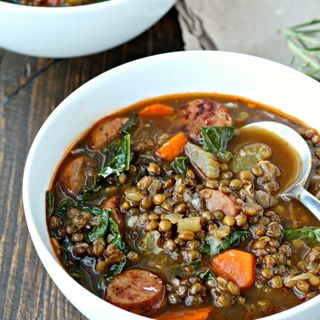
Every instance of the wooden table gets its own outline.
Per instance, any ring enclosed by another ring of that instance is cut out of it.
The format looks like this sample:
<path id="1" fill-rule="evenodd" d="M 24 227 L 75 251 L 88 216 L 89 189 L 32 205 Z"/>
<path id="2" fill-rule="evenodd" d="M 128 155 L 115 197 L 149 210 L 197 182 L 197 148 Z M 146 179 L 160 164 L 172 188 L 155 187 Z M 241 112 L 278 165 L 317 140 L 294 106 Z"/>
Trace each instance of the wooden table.
<path id="1" fill-rule="evenodd" d="M 109 51 L 88 57 L 71 59 L 49 59 L 33 58 L 16 54 L 0 49 L 0 319 L 41 320 L 85 319 L 64 297 L 52 281 L 43 267 L 33 247 L 24 218 L 21 192 L 23 172 L 26 157 L 31 144 L 40 127 L 52 111 L 64 98 L 81 85 L 97 75 L 116 66 L 135 59 L 150 55 L 184 49 L 178 24 L 176 11 L 172 9 L 165 17 L 152 28 L 139 37 L 124 45 Z"/>

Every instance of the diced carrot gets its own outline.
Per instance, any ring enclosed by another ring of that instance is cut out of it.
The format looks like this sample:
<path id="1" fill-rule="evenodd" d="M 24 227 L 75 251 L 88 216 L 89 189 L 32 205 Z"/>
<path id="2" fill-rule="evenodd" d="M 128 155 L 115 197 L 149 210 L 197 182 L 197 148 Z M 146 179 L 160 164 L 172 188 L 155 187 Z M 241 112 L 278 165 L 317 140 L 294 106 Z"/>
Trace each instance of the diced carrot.
<path id="1" fill-rule="evenodd" d="M 205 308 L 195 309 L 189 310 L 185 310 L 174 312 L 167 312 L 158 317 L 157 320 L 208 320 L 214 310 L 210 307 Z"/>
<path id="2" fill-rule="evenodd" d="M 139 115 L 142 117 L 147 117 L 162 116 L 166 116 L 171 115 L 174 113 L 174 109 L 172 107 L 157 103 L 155 104 L 154 104 L 147 106 L 139 112 Z"/>
<path id="3" fill-rule="evenodd" d="M 225 277 L 234 282 L 241 288 L 249 288 L 253 283 L 255 279 L 255 271 L 254 267 L 255 263 L 255 259 L 253 255 L 247 252 L 235 249 L 231 249 L 220 254 L 212 258 L 212 266 L 213 270 L 217 275 Z"/>
<path id="4" fill-rule="evenodd" d="M 174 136 L 161 146 L 156 151 L 157 156 L 167 161 L 171 161 L 176 157 L 183 153 L 184 149 L 185 146 L 188 140 L 187 139 L 184 133 L 180 132 Z"/>

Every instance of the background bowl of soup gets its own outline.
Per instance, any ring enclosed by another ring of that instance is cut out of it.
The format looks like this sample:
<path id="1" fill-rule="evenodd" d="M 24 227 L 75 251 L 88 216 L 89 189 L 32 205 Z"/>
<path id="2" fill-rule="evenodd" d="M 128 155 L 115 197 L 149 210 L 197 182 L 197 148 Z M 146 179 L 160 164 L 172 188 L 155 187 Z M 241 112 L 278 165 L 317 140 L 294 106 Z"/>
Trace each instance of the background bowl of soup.
<path id="1" fill-rule="evenodd" d="M 176 0 L 108 0 L 85 5 L 52 7 L 30 6 L 0 1 L 0 47 L 19 53 L 28 55 L 52 58 L 62 58 L 88 55 L 106 50 L 119 45 L 133 38 L 146 30 L 164 15 L 173 5 Z"/>
<path id="2" fill-rule="evenodd" d="M 78 138 L 98 120 L 123 108 L 145 99 L 171 94 L 184 93 L 210 92 L 240 96 L 271 106 L 295 118 L 320 131 L 317 105 L 320 100 L 320 87 L 319 83 L 301 73 L 282 65 L 263 59 L 246 55 L 224 52 L 199 52 L 195 51 L 164 54 L 135 61 L 113 69 L 93 79 L 75 91 L 59 105 L 42 126 L 35 139 L 29 153 L 26 164 L 23 183 L 23 199 L 27 223 L 34 245 L 43 264 L 58 287 L 77 309 L 90 319 L 105 319 L 111 316 L 116 319 L 148 319 L 141 316 L 133 314 L 112 305 L 88 291 L 67 274 L 54 254 L 50 242 L 46 225 L 45 193 L 57 168 L 65 153 Z M 263 318 L 270 320 L 291 320 L 302 318 L 317 320 L 320 307 L 320 295 L 286 311 Z"/>

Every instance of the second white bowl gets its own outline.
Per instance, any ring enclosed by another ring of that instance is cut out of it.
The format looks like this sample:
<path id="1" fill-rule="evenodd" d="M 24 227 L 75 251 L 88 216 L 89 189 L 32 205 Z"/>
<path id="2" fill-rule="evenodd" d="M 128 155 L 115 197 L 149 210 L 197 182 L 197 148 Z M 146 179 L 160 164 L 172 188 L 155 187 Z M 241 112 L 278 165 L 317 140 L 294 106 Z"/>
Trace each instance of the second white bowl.
<path id="1" fill-rule="evenodd" d="M 111 0 L 88 5 L 69 7 L 34 7 L 4 2 L 0 0 L 0 47 L 22 54 L 51 58 L 61 58 L 81 56 L 99 52 L 115 47 L 133 38 L 146 30 L 164 15 L 174 4 L 176 0 Z"/>

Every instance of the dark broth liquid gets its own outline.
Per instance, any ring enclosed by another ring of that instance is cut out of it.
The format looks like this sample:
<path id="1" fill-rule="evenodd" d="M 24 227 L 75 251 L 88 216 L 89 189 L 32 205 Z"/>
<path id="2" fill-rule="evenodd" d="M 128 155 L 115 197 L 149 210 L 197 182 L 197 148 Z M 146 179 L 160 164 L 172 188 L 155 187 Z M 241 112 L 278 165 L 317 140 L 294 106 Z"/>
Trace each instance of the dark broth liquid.
<path id="1" fill-rule="evenodd" d="M 203 93 L 166 96 L 143 101 L 119 112 L 116 114 L 130 118 L 135 115 L 141 109 L 150 103 L 159 102 L 169 105 L 175 108 L 179 108 L 192 99 L 201 98 L 208 98 L 225 103 L 230 107 L 235 126 L 239 128 L 247 124 L 258 121 L 270 120 L 286 124 L 296 130 L 304 126 L 293 119 L 277 113 L 272 109 L 237 97 Z M 289 289 L 271 290 L 267 292 L 258 289 L 254 286 L 242 292 L 247 302 L 243 305 L 235 304 L 226 308 L 215 308 L 212 319 L 230 320 L 243 319 L 253 319 L 282 311 L 299 304 L 300 300 Z M 299 159 L 296 153 L 280 138 L 263 130 L 251 129 L 244 129 L 239 136 L 232 140 L 228 148 L 231 152 L 248 143 L 261 142 L 269 145 L 272 150 L 271 162 L 278 166 L 281 172 L 280 184 L 282 189 L 288 186 L 296 177 L 300 169 Z M 57 255 L 65 269 L 86 288 L 104 299 L 106 284 L 103 276 L 96 273 L 94 267 L 94 260 L 90 258 L 79 260 L 63 247 L 58 251 L 53 244 Z M 284 226 L 289 227 L 319 226 L 317 219 L 303 206 L 295 200 L 287 202 L 280 199 L 279 205 L 272 209 L 282 208 L 280 214 L 284 221 Z M 142 118 L 132 136 L 132 145 L 145 137 L 155 137 L 164 132 L 171 134 L 177 133 L 179 129 L 175 124 L 175 116 L 162 118 L 147 118 L 148 127 L 145 122 Z M 106 163 L 106 156 L 100 152 L 94 152 L 86 148 L 86 137 L 84 135 L 66 156 L 53 179 L 50 189 L 54 192 L 57 205 L 66 199 L 75 203 L 59 186 L 57 179 L 66 159 L 77 153 L 84 153 L 96 160 L 97 167 L 101 168 Z M 150 263 L 148 257 L 143 257 L 138 264 L 128 264 L 126 268 L 137 267 L 153 271 L 159 275 L 166 281 L 177 274 L 172 274 L 172 268 L 160 257 Z M 100 205 L 108 197 L 115 193 L 119 194 L 119 189 L 115 190 L 110 189 L 107 196 L 103 195 L 87 204 L 92 205 Z M 136 164 L 159 160 L 155 158 L 154 153 L 150 152 L 149 156 L 144 159 L 140 159 Z M 167 310 L 174 310 L 187 308 L 182 304 L 174 305 L 167 304 Z M 130 248 L 137 248 L 136 241 L 127 236 L 126 241 Z M 272 307 L 262 305 L 265 299 L 271 301 Z M 200 306 L 213 305 L 209 298 Z M 318 160 L 314 164 L 312 175 L 316 176 L 315 167 L 320 164 Z M 312 180 L 310 188 L 314 190 L 318 188 Z M 68 266 L 68 260 L 75 260 L 75 265 Z M 88 175 L 86 182 L 90 184 L 91 179 Z M 250 243 L 243 243 L 246 248 Z M 248 114 L 248 117 L 243 117 L 244 113 Z M 204 256 L 205 260 L 210 258 Z"/>

